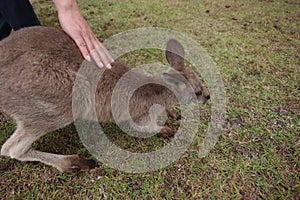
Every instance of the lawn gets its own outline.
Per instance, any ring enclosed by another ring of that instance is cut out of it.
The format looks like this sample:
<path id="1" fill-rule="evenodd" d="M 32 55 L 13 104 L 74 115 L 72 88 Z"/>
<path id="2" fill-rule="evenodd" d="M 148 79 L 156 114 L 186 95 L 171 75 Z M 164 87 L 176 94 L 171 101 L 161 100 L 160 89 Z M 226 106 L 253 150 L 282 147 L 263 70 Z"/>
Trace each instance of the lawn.
<path id="1" fill-rule="evenodd" d="M 204 158 L 198 158 L 199 142 L 207 130 L 210 119 L 210 103 L 201 107 L 202 113 L 196 139 L 178 161 L 161 170 L 138 174 L 127 173 L 110 168 L 98 161 L 99 166 L 93 171 L 74 174 L 63 174 L 52 168 L 39 163 L 31 162 L 22 163 L 8 158 L 0 158 L 0 199 L 296 199 L 300 198 L 299 156 L 300 138 L 300 2 L 296 0 L 230 0 L 195 0 L 179 1 L 175 0 L 151 1 L 126 0 L 120 1 L 78 0 L 81 10 L 94 32 L 101 41 L 123 31 L 143 27 L 163 27 L 183 33 L 199 43 L 210 54 L 217 66 L 226 88 L 227 107 L 226 120 L 222 134 L 213 150 Z M 73 125 L 49 134 L 34 144 L 36 148 L 48 152 L 68 154 L 78 153 L 83 156 L 91 156 L 83 146 Z M 138 151 L 149 151 L 162 145 L 169 140 L 156 137 L 146 141 L 128 136 L 112 124 L 105 124 L 104 129 L 109 138 L 121 147 Z M 32 0 L 33 5 L 43 25 L 59 27 L 53 2 L 44 0 Z M 162 52 L 149 50 L 135 51 L 124 57 L 124 62 L 135 65 L 163 58 Z M 9 117 L 6 121 L 0 117 L 0 145 L 2 145 L 15 128 L 15 123 Z"/>

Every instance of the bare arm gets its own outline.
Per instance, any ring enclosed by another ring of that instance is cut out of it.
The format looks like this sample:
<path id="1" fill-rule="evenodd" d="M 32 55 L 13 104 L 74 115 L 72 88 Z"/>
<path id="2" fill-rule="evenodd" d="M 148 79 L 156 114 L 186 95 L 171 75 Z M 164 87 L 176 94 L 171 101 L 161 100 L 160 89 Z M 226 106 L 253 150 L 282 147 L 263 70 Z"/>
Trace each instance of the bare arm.
<path id="1" fill-rule="evenodd" d="M 107 68 L 111 68 L 110 63 L 114 61 L 112 57 L 107 50 L 103 45 L 96 37 L 82 15 L 75 0 L 53 0 L 57 10 L 58 14 L 59 21 L 62 28 L 76 43 L 85 59 L 90 61 L 92 58 L 100 68 L 104 66 Z"/>

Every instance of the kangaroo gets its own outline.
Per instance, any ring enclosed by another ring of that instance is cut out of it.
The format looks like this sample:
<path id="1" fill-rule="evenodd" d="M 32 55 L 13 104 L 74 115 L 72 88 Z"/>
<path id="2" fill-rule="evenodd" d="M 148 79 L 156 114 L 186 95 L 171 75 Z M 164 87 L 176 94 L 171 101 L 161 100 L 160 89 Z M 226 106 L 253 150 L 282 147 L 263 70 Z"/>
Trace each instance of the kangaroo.
<path id="1" fill-rule="evenodd" d="M 17 128 L 11 136 L 3 145 L 1 149 L 1 156 L 5 156 L 22 161 L 38 161 L 56 168 L 60 171 L 68 173 L 95 168 L 95 162 L 75 155 L 61 155 L 48 153 L 35 150 L 30 146 L 38 139 L 48 133 L 64 127 L 75 120 L 72 113 L 72 91 L 77 74 L 84 59 L 73 40 L 61 30 L 55 28 L 36 26 L 19 30 L 0 42 L 0 110 L 14 118 L 17 124 Z M 156 77 L 155 82 L 164 82 L 182 90 L 188 84 L 192 87 L 199 102 L 204 103 L 210 98 L 209 91 L 203 86 L 195 73 L 184 66 L 184 49 L 178 41 L 172 39 L 167 43 L 166 58 L 172 69 L 179 73 L 170 72 L 164 73 L 164 78 Z M 140 125 L 150 120 L 148 110 L 154 103 L 170 108 L 179 102 L 169 89 L 158 84 L 147 84 L 136 90 L 130 101 L 129 109 L 132 119 Z M 111 99 L 114 88 L 122 76 L 131 69 L 118 60 L 112 63 L 112 69 L 104 71 L 98 85 L 95 97 L 97 116 L 99 122 L 109 122 L 114 120 L 111 105 Z M 136 72 L 132 78 L 131 84 L 147 76 Z M 177 78 L 178 73 L 186 79 L 188 83 Z M 170 132 L 168 128 L 164 126 L 164 132 Z"/>

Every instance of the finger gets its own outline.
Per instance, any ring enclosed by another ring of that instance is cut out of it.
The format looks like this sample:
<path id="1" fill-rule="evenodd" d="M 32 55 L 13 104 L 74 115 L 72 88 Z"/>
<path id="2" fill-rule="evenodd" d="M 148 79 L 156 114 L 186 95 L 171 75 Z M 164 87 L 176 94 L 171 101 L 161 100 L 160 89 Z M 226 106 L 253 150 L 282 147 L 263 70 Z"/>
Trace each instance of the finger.
<path id="1" fill-rule="evenodd" d="M 114 59 L 113 58 L 106 48 L 102 43 L 98 41 L 98 45 L 103 49 L 103 51 L 106 55 L 106 56 L 110 62 L 114 62 Z"/>
<path id="2" fill-rule="evenodd" d="M 95 49 L 91 51 L 90 54 L 92 58 L 98 67 L 103 68 L 105 66 L 101 58 L 96 50 L 97 49 Z"/>
<path id="3" fill-rule="evenodd" d="M 103 48 L 102 47 L 98 45 L 96 48 L 97 52 L 101 58 L 102 61 L 105 67 L 110 69 L 111 67 L 110 62 L 111 64 L 111 60 L 110 59 L 106 54 Z"/>
<path id="4" fill-rule="evenodd" d="M 111 69 L 111 65 L 110 64 L 115 61 L 114 60 L 107 50 L 101 42 L 94 36 L 94 43 L 96 47 L 96 50 L 99 55 L 100 56 L 103 63 L 106 68 Z"/>
<path id="5" fill-rule="evenodd" d="M 101 49 L 101 51 L 104 57 L 103 58 L 105 61 L 105 66 L 110 69 L 111 69 L 111 63 L 115 62 L 114 61 L 113 57 L 112 57 L 106 48 L 100 43 L 100 46 L 99 46 Z"/>
<path id="6" fill-rule="evenodd" d="M 74 40 L 80 51 L 82 55 L 86 60 L 91 61 L 91 57 L 89 55 L 89 51 L 87 47 L 85 42 L 82 37 L 77 37 L 75 38 L 74 39 Z"/>
<path id="7" fill-rule="evenodd" d="M 89 51 L 89 54 L 91 57 L 95 62 L 97 66 L 101 68 L 104 67 L 104 62 L 103 64 L 102 59 L 101 57 L 97 51 L 90 38 L 86 35 L 87 36 L 83 38 Z"/>

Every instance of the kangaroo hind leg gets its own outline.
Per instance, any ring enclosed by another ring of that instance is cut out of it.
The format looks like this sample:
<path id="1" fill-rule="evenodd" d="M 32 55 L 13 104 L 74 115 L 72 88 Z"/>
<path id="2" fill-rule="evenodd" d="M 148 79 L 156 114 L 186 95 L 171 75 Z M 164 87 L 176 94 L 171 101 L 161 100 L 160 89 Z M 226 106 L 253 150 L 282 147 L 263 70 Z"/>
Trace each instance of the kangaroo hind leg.
<path id="1" fill-rule="evenodd" d="M 19 124 L 18 127 L 13 134 L 3 145 L 1 149 L 1 155 L 16 159 L 20 161 L 38 161 L 56 168 L 60 171 L 69 173 L 83 170 L 87 170 L 95 167 L 95 163 L 93 160 L 89 160 L 81 158 L 76 155 L 61 155 L 48 153 L 35 150 L 31 148 L 32 143 L 48 132 L 44 130 L 38 129 L 28 126 L 28 127 Z"/>

